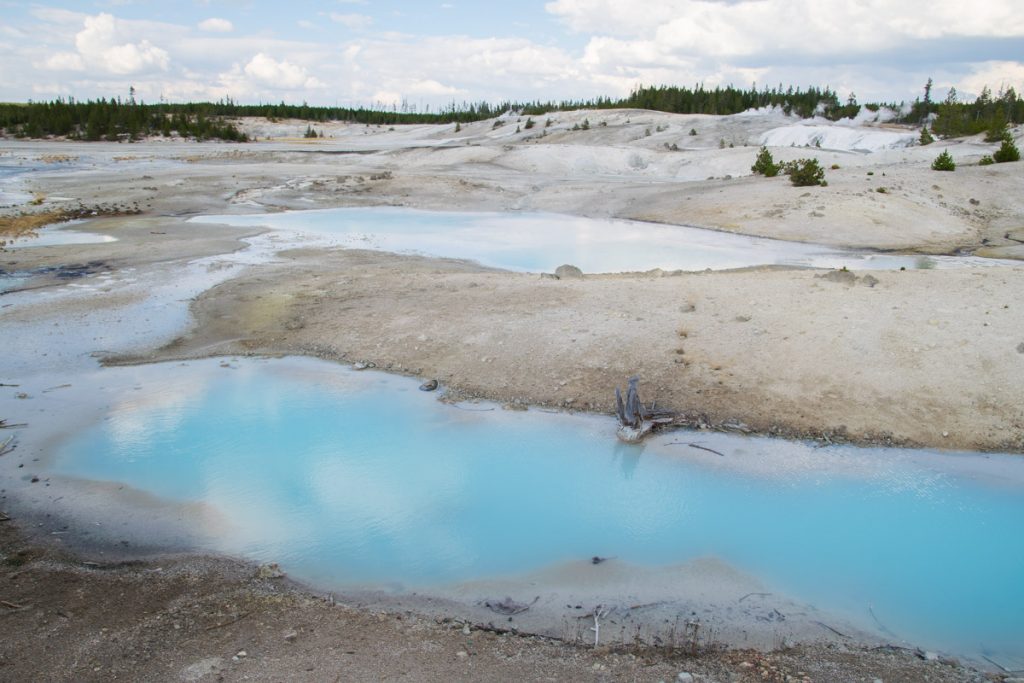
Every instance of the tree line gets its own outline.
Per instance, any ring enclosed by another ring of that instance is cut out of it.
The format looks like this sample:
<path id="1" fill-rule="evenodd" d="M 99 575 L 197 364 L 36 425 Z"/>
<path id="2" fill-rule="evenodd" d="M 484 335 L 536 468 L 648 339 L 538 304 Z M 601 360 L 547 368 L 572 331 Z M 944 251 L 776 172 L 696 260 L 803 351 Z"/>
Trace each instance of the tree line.
<path id="1" fill-rule="evenodd" d="M 875 112 L 884 106 L 904 113 L 896 120 L 911 124 L 931 124 L 933 132 L 946 138 L 989 131 L 992 138 L 1009 125 L 1024 123 L 1024 102 L 1013 88 L 1002 89 L 995 95 L 986 87 L 974 101 L 961 101 L 954 89 L 941 103 L 931 99 L 932 82 L 929 78 L 922 95 L 911 104 L 871 103 L 860 105 L 852 94 L 843 102 L 831 88 L 769 88 L 703 87 L 660 86 L 635 88 L 627 97 L 617 99 L 606 97 L 555 102 L 451 103 L 434 111 L 418 112 L 410 106 L 340 107 L 280 104 L 240 104 L 228 99 L 215 102 L 146 104 L 135 100 L 133 89 L 126 101 L 119 98 L 78 101 L 72 98 L 41 102 L 0 104 L 0 127 L 6 134 L 24 137 L 64 136 L 81 140 L 132 140 L 155 135 L 244 141 L 248 138 L 229 119 L 241 117 L 264 117 L 270 119 L 296 119 L 314 122 L 336 121 L 374 125 L 467 123 L 492 118 L 510 110 L 528 116 L 578 109 L 610 109 L 633 108 L 672 113 L 726 115 L 764 107 L 780 107 L 785 113 L 805 118 L 817 115 L 833 120 L 856 116 L 863 107 Z"/>

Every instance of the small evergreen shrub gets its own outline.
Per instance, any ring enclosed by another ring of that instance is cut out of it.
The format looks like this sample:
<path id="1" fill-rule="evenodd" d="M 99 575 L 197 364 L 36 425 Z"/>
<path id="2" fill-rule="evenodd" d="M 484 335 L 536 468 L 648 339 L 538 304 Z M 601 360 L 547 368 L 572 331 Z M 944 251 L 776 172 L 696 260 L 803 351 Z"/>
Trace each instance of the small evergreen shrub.
<path id="1" fill-rule="evenodd" d="M 754 163 L 751 168 L 753 173 L 763 175 L 767 177 L 772 177 L 777 176 L 780 170 L 780 166 L 775 163 L 769 150 L 763 146 L 760 150 Z"/>
<path id="2" fill-rule="evenodd" d="M 979 161 L 979 166 L 984 166 L 991 165 L 995 163 L 995 161 L 991 155 L 984 155 Z"/>
<path id="3" fill-rule="evenodd" d="M 986 131 L 985 142 L 993 143 L 1003 141 L 1009 134 L 1006 121 L 1001 117 L 997 117 L 993 122 L 989 129 Z"/>
<path id="4" fill-rule="evenodd" d="M 919 140 L 920 145 L 925 146 L 934 143 L 934 137 L 928 129 L 927 126 L 922 127 L 922 128 Z"/>
<path id="5" fill-rule="evenodd" d="M 838 170 L 840 169 L 840 165 L 836 163 L 834 163 L 831 165 L 831 169 L 834 170 Z"/>
<path id="6" fill-rule="evenodd" d="M 998 150 L 992 154 L 993 160 L 997 163 L 1015 162 L 1020 160 L 1020 152 L 1007 131 L 1002 140 L 1002 144 Z"/>
<path id="7" fill-rule="evenodd" d="M 581 126 L 581 130 L 589 130 L 591 125 L 589 121 L 589 119 L 585 118 Z"/>
<path id="8" fill-rule="evenodd" d="M 798 187 L 822 185 L 826 185 L 824 178 L 824 170 L 816 158 L 802 159 L 786 163 L 783 168 L 783 172 L 790 176 L 791 184 Z"/>
<path id="9" fill-rule="evenodd" d="M 689 132 L 690 137 L 691 136 L 695 136 L 698 134 L 695 128 L 691 128 Z"/>
<path id="10" fill-rule="evenodd" d="M 528 116 L 528 118 L 524 125 L 524 129 L 530 129 L 534 127 L 535 125 L 534 121 L 530 118 Z"/>
<path id="11" fill-rule="evenodd" d="M 931 168 L 936 171 L 954 171 L 956 166 L 954 161 L 948 151 L 949 150 L 944 150 L 932 163 Z"/>

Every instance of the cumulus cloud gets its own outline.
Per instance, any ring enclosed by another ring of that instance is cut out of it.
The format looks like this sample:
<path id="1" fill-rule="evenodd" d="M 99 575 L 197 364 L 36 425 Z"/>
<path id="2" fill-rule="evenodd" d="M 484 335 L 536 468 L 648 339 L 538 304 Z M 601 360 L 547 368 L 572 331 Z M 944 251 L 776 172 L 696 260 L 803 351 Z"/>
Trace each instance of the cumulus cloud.
<path id="1" fill-rule="evenodd" d="M 974 73 L 962 80 L 959 91 L 979 94 L 987 85 L 995 95 L 1002 89 L 1013 88 L 1019 95 L 1024 93 L 1024 64 L 1018 62 L 998 61 L 990 61 L 974 65 Z"/>
<path id="2" fill-rule="evenodd" d="M 63 71 L 83 71 L 85 68 L 84 62 L 79 54 L 67 52 L 59 52 L 51 55 L 38 66 L 46 70 Z"/>
<path id="3" fill-rule="evenodd" d="M 112 15 L 104 13 L 84 19 L 84 29 L 75 35 L 75 45 L 81 58 L 87 65 L 99 68 L 112 74 L 127 75 L 154 70 L 167 71 L 170 61 L 168 53 L 163 49 L 152 44 L 146 39 L 136 42 L 125 40 L 127 32 Z"/>
<path id="4" fill-rule="evenodd" d="M 323 87 L 322 83 L 308 74 L 305 68 L 294 64 L 286 60 L 278 61 L 263 53 L 258 53 L 246 64 L 243 70 L 245 75 L 261 85 L 288 90 L 307 89 L 314 89 Z"/>
<path id="5" fill-rule="evenodd" d="M 217 33 L 227 33 L 233 31 L 234 27 L 231 21 L 221 18 L 211 17 L 199 23 L 198 28 L 203 31 Z"/>

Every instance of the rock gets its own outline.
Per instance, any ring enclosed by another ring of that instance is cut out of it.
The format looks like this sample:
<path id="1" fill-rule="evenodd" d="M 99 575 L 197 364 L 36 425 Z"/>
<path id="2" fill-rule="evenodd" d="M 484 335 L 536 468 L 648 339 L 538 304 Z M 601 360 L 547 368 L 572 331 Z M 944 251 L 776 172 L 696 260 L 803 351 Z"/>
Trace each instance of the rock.
<path id="1" fill-rule="evenodd" d="M 462 630 L 463 635 L 470 635 L 471 629 L 469 624 L 464 624 Z"/>
<path id="2" fill-rule="evenodd" d="M 215 673 L 220 669 L 223 664 L 223 660 L 219 657 L 211 657 L 199 661 L 184 667 L 179 674 L 180 679 L 187 683 L 193 683 L 210 674 Z"/>
<path id="3" fill-rule="evenodd" d="M 298 638 L 298 634 L 294 629 L 284 634 L 284 640 L 287 642 L 293 642 Z"/>
<path id="4" fill-rule="evenodd" d="M 683 305 L 679 309 L 681 313 L 690 313 L 696 311 L 696 306 L 692 303 L 688 303 Z"/>
<path id="5" fill-rule="evenodd" d="M 438 381 L 435 379 L 431 379 L 419 385 L 419 390 L 428 392 L 436 390 L 438 387 Z"/>
<path id="6" fill-rule="evenodd" d="M 286 575 L 280 568 L 277 563 L 271 563 L 267 564 L 261 565 L 256 569 L 256 577 L 262 579 L 277 579 L 282 578 Z"/>
<path id="7" fill-rule="evenodd" d="M 676 678 L 678 683 L 693 683 L 694 677 L 691 673 L 687 672 L 679 672 Z"/>
<path id="8" fill-rule="evenodd" d="M 929 651 L 923 652 L 922 658 L 926 661 L 936 661 L 939 659 L 939 655 L 935 652 Z"/>
<path id="9" fill-rule="evenodd" d="M 1024 354 L 1024 342 L 1021 342 L 1016 348 L 1017 352 L 1023 354 Z"/>
<path id="10" fill-rule="evenodd" d="M 456 653 L 457 658 L 461 660 L 465 660 L 469 657 L 469 653 L 465 651 L 461 650 Z"/>
<path id="11" fill-rule="evenodd" d="M 868 274 L 861 279 L 863 284 L 869 287 L 873 287 L 879 283 L 879 280 L 872 275 Z"/>
<path id="12" fill-rule="evenodd" d="M 850 285 L 854 284 L 856 282 L 857 278 L 854 273 L 845 269 L 833 270 L 823 274 L 814 276 L 817 278 L 829 281 Z"/>
<path id="13" fill-rule="evenodd" d="M 555 276 L 560 279 L 575 278 L 582 278 L 583 274 L 582 270 L 575 266 L 568 264 L 564 264 L 555 269 Z"/>

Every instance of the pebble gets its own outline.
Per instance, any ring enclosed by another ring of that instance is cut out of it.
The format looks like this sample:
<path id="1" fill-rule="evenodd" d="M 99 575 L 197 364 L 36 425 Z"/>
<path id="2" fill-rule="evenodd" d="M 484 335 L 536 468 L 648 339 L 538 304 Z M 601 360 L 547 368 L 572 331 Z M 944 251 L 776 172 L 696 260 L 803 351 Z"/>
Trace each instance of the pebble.
<path id="1" fill-rule="evenodd" d="M 930 651 L 926 651 L 923 656 L 924 661 L 936 661 L 939 659 L 939 655 L 937 653 Z M 945 437 L 949 434 L 945 432 L 943 434 Z"/>
<path id="2" fill-rule="evenodd" d="M 464 635 L 469 635 L 471 631 L 469 624 L 465 624 L 462 629 L 463 636 Z"/>
<path id="3" fill-rule="evenodd" d="M 298 635 L 296 631 L 293 630 L 288 632 L 284 635 L 284 640 L 287 642 L 294 642 L 297 638 Z"/>
<path id="4" fill-rule="evenodd" d="M 459 650 L 456 654 L 457 658 L 461 660 L 466 660 L 469 656 L 468 652 Z"/>
<path id="5" fill-rule="evenodd" d="M 687 672 L 679 672 L 676 679 L 680 683 L 693 683 L 694 677 L 691 673 Z"/>
<path id="6" fill-rule="evenodd" d="M 436 390 L 438 387 L 438 381 L 435 379 L 430 379 L 419 386 L 419 390 L 428 392 Z"/>

